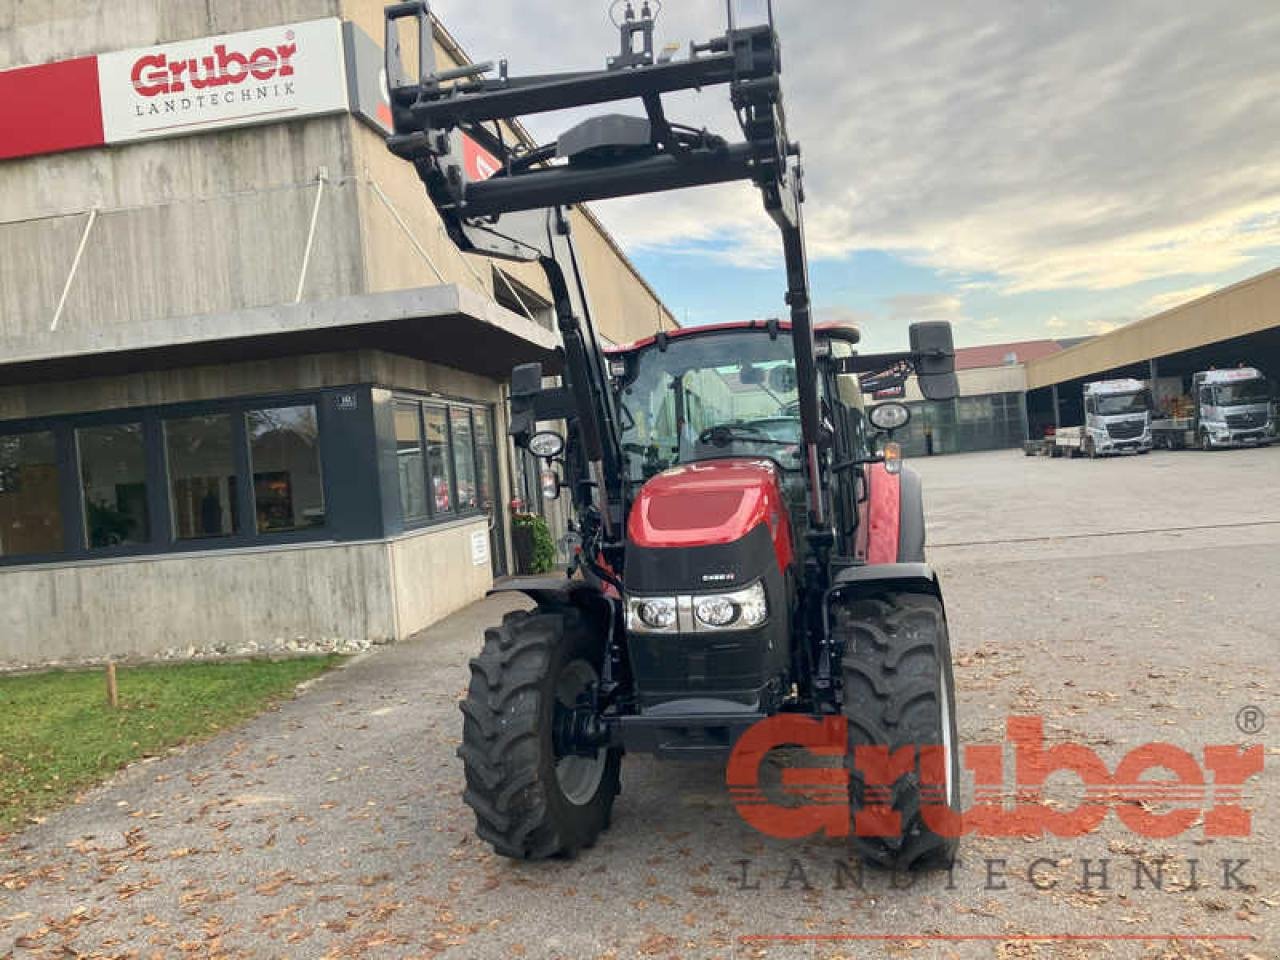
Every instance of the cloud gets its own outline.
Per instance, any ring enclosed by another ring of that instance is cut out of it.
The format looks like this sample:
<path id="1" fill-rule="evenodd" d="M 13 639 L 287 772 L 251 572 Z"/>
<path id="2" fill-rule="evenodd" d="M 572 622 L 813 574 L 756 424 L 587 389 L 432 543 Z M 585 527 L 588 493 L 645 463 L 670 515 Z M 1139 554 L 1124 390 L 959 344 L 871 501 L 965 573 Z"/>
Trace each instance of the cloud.
<path id="1" fill-rule="evenodd" d="M 997 330 L 1002 326 L 1002 322 L 999 317 L 994 316 L 985 318 L 976 321 L 975 324 L 979 329 L 985 332 L 991 332 Z"/>
<path id="2" fill-rule="evenodd" d="M 1029 6 L 993 0 L 929 6 L 927 15 L 889 2 L 833 3 L 829 0 L 792 0 L 776 6 L 784 49 L 784 85 L 791 136 L 805 147 L 808 243 L 815 259 L 839 259 L 861 250 L 883 250 L 949 275 L 980 276 L 1002 294 L 1062 289 L 1110 290 L 1170 276 L 1208 276 L 1239 268 L 1280 245 L 1280 101 L 1274 94 L 1280 75 L 1280 6 L 1272 0 L 1208 0 L 1193 5 L 1141 0 L 1119 4 L 1097 0 Z M 655 198 L 632 198 L 598 205 L 603 219 L 624 244 L 750 268 L 778 264 L 780 243 L 751 187 L 740 184 Z M 598 7 L 538 0 L 437 0 L 436 8 L 476 58 L 508 56 L 514 73 L 600 66 L 617 41 Z M 668 3 L 659 25 L 660 42 L 708 38 L 721 30 L 722 3 Z M 723 88 L 672 98 L 671 117 L 736 134 Z M 538 135 L 551 138 L 572 119 L 547 116 L 530 120 Z"/>
<path id="3" fill-rule="evenodd" d="M 1220 288 L 1219 284 L 1205 284 L 1187 288 L 1175 290 L 1153 296 L 1147 300 L 1144 306 L 1145 311 L 1151 314 L 1160 313 L 1177 307 L 1209 294 Z"/>
<path id="4" fill-rule="evenodd" d="M 886 301 L 888 316 L 894 320 L 921 320 L 946 319 L 954 321 L 963 320 L 963 301 L 953 294 L 928 294 L 901 294 L 890 297 Z"/>
<path id="5" fill-rule="evenodd" d="M 1056 332 L 1060 332 L 1065 330 L 1071 325 L 1066 321 L 1062 320 L 1059 316 L 1055 315 L 1045 321 L 1045 327 L 1050 330 Z"/>

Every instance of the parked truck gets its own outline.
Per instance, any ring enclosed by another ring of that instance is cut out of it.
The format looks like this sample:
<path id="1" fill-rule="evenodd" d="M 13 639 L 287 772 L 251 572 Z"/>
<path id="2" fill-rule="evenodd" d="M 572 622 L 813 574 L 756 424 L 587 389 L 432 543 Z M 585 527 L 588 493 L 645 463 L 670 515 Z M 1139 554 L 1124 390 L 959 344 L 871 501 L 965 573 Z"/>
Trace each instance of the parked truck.
<path id="1" fill-rule="evenodd" d="M 1256 368 L 1242 367 L 1234 369 L 1204 371 L 1193 374 L 1191 395 L 1177 398 L 1152 422 L 1151 429 L 1156 445 L 1170 449 L 1196 448 L 1207 449 L 1269 444 L 1275 432 L 1275 419 L 1272 411 L 1273 393 L 1268 379 Z"/>
<path id="2" fill-rule="evenodd" d="M 1055 456 L 1084 456 L 1093 457 L 1128 452 L 1147 454 L 1153 447 L 1151 423 L 1151 394 L 1144 382 L 1134 379 L 1119 379 L 1086 383 L 1083 389 L 1084 424 L 1079 426 L 1059 427 L 1052 438 L 1053 449 L 1049 452 Z"/>

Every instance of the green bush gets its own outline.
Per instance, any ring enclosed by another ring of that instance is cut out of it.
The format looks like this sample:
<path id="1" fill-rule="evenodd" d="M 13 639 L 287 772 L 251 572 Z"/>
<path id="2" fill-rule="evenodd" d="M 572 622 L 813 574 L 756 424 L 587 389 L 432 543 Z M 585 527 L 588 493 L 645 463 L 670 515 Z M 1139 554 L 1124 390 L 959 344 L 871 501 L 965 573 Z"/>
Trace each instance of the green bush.
<path id="1" fill-rule="evenodd" d="M 527 567 L 526 572 L 532 574 L 544 574 L 552 571 L 555 565 L 555 548 L 547 522 L 542 516 L 535 514 L 523 513 L 514 515 L 512 519 L 513 533 L 516 542 L 517 552 L 522 567 Z M 526 547 L 527 553 L 519 548 Z"/>

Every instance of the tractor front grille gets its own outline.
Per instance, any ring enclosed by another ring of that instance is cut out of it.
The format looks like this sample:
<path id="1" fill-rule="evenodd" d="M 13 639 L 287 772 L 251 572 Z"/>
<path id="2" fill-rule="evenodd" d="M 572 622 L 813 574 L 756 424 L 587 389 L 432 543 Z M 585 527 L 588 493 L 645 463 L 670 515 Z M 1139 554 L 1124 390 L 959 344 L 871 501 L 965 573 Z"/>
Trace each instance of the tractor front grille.
<path id="1" fill-rule="evenodd" d="M 1144 427 L 1143 421 L 1134 421 L 1108 424 L 1107 429 L 1110 439 L 1119 441 L 1137 439 L 1142 435 Z"/>

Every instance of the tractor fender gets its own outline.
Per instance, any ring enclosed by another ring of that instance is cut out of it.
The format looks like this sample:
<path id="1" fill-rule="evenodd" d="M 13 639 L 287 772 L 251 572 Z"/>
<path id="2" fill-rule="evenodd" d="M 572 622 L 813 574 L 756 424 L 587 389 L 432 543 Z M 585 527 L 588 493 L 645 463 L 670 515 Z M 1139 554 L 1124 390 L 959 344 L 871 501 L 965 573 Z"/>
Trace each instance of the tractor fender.
<path id="1" fill-rule="evenodd" d="M 900 500 L 897 562 L 902 563 L 925 563 L 926 534 L 922 482 L 919 474 L 905 466 L 900 473 Z"/>
<path id="2" fill-rule="evenodd" d="M 905 467 L 897 474 L 891 473 L 881 464 L 874 464 L 870 471 L 869 496 L 870 526 L 867 562 L 875 566 L 908 562 L 923 563 L 925 559 L 925 527 L 921 478 L 915 471 Z"/>
<path id="3" fill-rule="evenodd" d="M 604 597 L 600 588 L 584 580 L 567 578 L 563 576 L 518 576 L 496 580 L 486 595 L 491 596 L 509 593 L 523 593 L 541 607 L 548 608 L 571 606 L 586 606 Z"/>
<path id="4" fill-rule="evenodd" d="M 942 592 L 936 572 L 925 562 L 903 562 L 898 563 L 870 564 L 846 568 L 838 573 L 824 598 L 824 608 L 829 608 L 831 603 L 873 593 L 916 593 L 934 596 L 943 601 Z"/>

